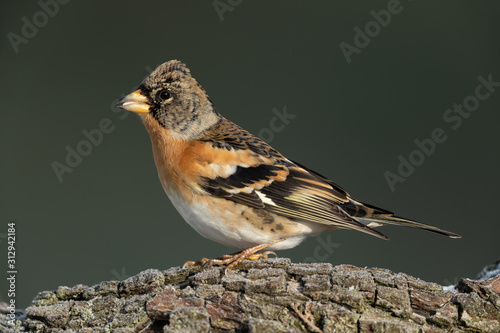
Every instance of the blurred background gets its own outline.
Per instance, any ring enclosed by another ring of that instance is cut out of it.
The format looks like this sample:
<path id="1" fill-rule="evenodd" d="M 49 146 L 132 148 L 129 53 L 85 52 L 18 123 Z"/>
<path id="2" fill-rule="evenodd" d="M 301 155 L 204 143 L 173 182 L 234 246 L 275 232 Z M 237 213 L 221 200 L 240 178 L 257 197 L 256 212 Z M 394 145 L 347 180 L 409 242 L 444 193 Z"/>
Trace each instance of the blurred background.
<path id="1" fill-rule="evenodd" d="M 380 229 L 392 239 L 388 242 L 353 231 L 338 231 L 311 238 L 298 247 L 277 253 L 296 261 L 321 261 L 391 269 L 447 286 L 464 277 L 474 278 L 483 266 L 494 262 L 500 255 L 498 204 L 500 197 L 499 154 L 500 86 L 479 87 L 482 100 L 475 98 L 480 77 L 500 83 L 499 2 L 480 7 L 469 1 L 420 2 L 416 1 L 325 2 L 321 1 L 92 1 L 7 1 L 0 3 L 2 120 L 1 125 L 0 267 L 7 272 L 7 223 L 16 221 L 17 308 L 28 306 L 37 292 L 80 283 L 90 285 L 106 280 L 122 280 L 148 268 L 164 269 L 204 257 L 214 257 L 236 251 L 201 237 L 185 223 L 164 194 L 157 177 L 148 136 L 138 116 L 113 108 L 119 98 L 135 89 L 154 67 L 172 58 L 184 61 L 223 115 L 255 134 L 260 134 L 283 154 L 334 180 L 355 198 L 411 218 L 462 234 L 463 239 L 452 239 L 423 231 L 393 227 Z M 427 140 L 438 127 L 446 138 L 429 156 L 419 153 L 415 140 Z M 389 185 L 386 175 L 398 175 L 399 157 L 419 164 Z M 277 131 L 269 124 L 285 109 L 290 116 Z M 0 280 L 0 300 L 8 300 L 6 278 Z M 103 125 L 108 133 L 96 134 L 92 144 L 84 133 L 95 133 Z M 462 115 L 447 110 L 464 103 L 469 103 Z M 83 152 L 67 161 L 68 151 Z"/>

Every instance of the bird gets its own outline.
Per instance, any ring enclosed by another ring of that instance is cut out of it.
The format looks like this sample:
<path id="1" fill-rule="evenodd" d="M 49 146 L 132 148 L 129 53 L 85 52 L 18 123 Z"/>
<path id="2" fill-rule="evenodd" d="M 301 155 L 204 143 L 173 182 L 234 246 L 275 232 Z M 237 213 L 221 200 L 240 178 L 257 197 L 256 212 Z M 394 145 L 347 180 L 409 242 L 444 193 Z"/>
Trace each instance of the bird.
<path id="1" fill-rule="evenodd" d="M 386 240 L 386 236 L 374 228 L 379 226 L 395 225 L 427 230 L 453 238 L 462 238 L 458 234 L 412 220 L 395 216 L 392 212 L 354 199 L 342 188 L 326 177 L 297 162 L 290 160 L 264 141 L 227 119 L 218 112 L 207 93 L 191 74 L 186 65 L 177 60 L 170 60 L 160 65 L 145 78 L 138 88 L 118 101 L 118 107 L 138 114 L 151 139 L 153 155 L 161 185 L 175 208 L 189 225 L 203 237 L 241 251 L 213 259 L 203 258 L 197 261 L 187 261 L 183 267 L 221 265 L 226 266 L 226 272 L 245 259 L 265 259 L 276 250 L 282 250 L 296 247 L 307 237 L 338 229 L 356 230 Z"/>

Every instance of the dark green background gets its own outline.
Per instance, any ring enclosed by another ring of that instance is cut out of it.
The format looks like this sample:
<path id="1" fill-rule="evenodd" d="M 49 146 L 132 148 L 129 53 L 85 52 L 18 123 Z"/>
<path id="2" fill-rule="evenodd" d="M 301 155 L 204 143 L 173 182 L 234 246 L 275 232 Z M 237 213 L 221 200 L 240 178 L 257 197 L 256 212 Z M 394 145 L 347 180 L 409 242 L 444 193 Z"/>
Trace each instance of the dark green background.
<path id="1" fill-rule="evenodd" d="M 348 65 L 338 45 L 342 42 L 353 43 L 355 25 L 361 27 L 373 19 L 369 11 L 386 9 L 388 1 L 343 2 L 307 1 L 243 1 L 220 20 L 211 1 L 74 1 L 60 7 L 59 11 L 16 55 L 7 38 L 7 32 L 21 33 L 23 15 L 30 19 L 40 8 L 36 1 L 2 1 L 0 22 L 2 39 L 1 54 L 2 129 L 1 134 L 1 268 L 5 273 L 7 221 L 17 221 L 18 307 L 27 306 L 38 291 L 55 289 L 58 285 L 92 284 L 111 279 L 123 279 L 151 267 L 163 269 L 202 257 L 213 257 L 235 251 L 202 238 L 186 224 L 170 204 L 157 179 L 148 136 L 137 116 L 131 114 L 122 121 L 120 112 L 109 106 L 138 85 L 150 69 L 165 61 L 176 58 L 186 63 L 223 115 L 255 134 L 270 124 L 273 107 L 297 115 L 272 141 L 273 146 L 289 157 L 333 179 L 356 198 L 418 220 L 460 233 L 464 239 L 456 240 L 418 230 L 390 227 L 381 230 L 392 239 L 386 242 L 354 231 L 340 231 L 322 235 L 321 240 L 338 243 L 326 262 L 388 268 L 442 284 L 450 284 L 462 277 L 474 277 L 478 271 L 499 257 L 499 155 L 500 87 L 455 132 L 441 119 L 448 108 L 474 93 L 478 76 L 492 74 L 495 81 L 500 81 L 500 2 L 440 1 L 401 1 L 402 10 Z M 414 140 L 428 138 L 433 128 L 442 127 L 449 138 L 392 193 L 383 176 L 384 171 L 396 172 L 398 155 L 408 156 L 415 148 Z M 95 129 L 102 118 L 110 118 L 116 128 L 60 183 L 50 165 L 55 161 L 64 162 L 67 144 L 74 148 L 84 137 L 81 131 Z M 298 247 L 278 254 L 300 261 L 312 256 L 319 243 L 317 238 L 310 238 Z M 5 279 L 1 279 L 0 299 L 7 299 Z"/>

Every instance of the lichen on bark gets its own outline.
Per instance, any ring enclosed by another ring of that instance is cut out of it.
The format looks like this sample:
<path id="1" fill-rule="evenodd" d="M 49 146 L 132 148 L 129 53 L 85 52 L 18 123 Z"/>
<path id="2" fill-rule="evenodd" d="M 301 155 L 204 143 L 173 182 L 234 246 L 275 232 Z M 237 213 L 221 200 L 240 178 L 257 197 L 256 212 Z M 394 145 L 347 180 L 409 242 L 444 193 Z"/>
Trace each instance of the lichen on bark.
<path id="1" fill-rule="evenodd" d="M 334 266 L 324 263 L 292 263 L 286 257 L 255 261 L 244 261 L 226 274 L 223 267 L 209 267 L 171 268 L 165 271 L 149 269 L 123 281 L 105 281 L 93 286 L 77 285 L 73 287 L 60 287 L 52 291 L 40 292 L 26 310 L 26 317 L 16 321 L 16 327 L 8 327 L 4 321 L 6 313 L 0 314 L 0 331 L 11 332 L 25 331 L 36 332 L 217 332 L 471 332 L 500 332 L 500 276 L 478 281 L 462 279 L 454 290 L 444 290 L 442 286 L 404 274 L 377 268 L 361 268 L 349 265 Z"/>

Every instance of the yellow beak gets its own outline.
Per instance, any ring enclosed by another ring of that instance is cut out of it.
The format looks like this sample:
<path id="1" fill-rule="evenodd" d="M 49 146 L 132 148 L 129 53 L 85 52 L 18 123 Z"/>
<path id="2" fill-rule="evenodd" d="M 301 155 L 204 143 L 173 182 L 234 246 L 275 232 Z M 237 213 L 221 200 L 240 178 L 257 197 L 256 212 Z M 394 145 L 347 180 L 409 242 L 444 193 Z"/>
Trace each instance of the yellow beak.
<path id="1" fill-rule="evenodd" d="M 150 106 L 148 103 L 148 97 L 143 94 L 141 90 L 136 90 L 126 96 L 118 102 L 117 107 L 133 112 L 138 113 L 148 113 L 150 110 Z"/>

